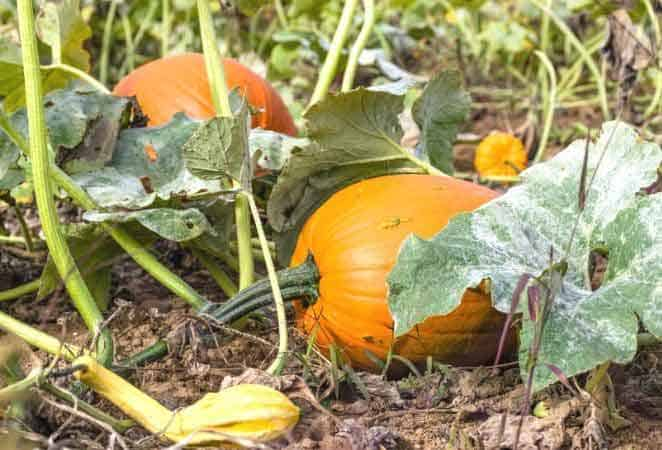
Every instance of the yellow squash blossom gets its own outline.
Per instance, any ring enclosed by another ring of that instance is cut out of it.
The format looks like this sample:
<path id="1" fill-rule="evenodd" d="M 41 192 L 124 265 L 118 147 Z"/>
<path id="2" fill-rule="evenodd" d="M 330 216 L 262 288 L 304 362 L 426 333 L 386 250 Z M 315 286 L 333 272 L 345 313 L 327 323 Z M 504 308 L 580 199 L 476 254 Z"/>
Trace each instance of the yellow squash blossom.
<path id="1" fill-rule="evenodd" d="M 474 164 L 476 170 L 480 176 L 514 176 L 526 168 L 528 160 L 527 153 L 521 140 L 511 134 L 503 132 L 494 132 L 482 140 L 478 146 L 475 153 Z"/>

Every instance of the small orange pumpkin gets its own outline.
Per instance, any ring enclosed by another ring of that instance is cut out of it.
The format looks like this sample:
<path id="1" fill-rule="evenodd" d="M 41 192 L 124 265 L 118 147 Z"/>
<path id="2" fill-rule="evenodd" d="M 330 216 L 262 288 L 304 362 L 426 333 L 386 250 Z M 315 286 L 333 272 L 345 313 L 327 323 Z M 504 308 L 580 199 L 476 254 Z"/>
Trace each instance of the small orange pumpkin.
<path id="1" fill-rule="evenodd" d="M 527 153 L 523 144 L 520 139 L 511 134 L 503 132 L 494 132 L 482 140 L 478 146 L 475 153 L 474 164 L 476 170 L 480 176 L 514 176 L 526 168 L 528 160 Z"/>
<path id="2" fill-rule="evenodd" d="M 162 58 L 148 63 L 134 70 L 120 81 L 113 90 L 114 94 L 120 96 L 135 96 L 143 112 L 148 118 L 148 125 L 155 126 L 168 122 L 174 114 L 180 111 L 195 119 L 207 119 L 213 117 L 215 113 L 203 55 L 195 52 Z M 227 58 L 223 60 L 226 83 L 229 89 L 239 88 L 258 113 L 253 116 L 252 126 L 271 130 L 290 135 L 296 135 L 297 131 L 291 116 L 281 97 L 266 80 L 235 60 Z"/>

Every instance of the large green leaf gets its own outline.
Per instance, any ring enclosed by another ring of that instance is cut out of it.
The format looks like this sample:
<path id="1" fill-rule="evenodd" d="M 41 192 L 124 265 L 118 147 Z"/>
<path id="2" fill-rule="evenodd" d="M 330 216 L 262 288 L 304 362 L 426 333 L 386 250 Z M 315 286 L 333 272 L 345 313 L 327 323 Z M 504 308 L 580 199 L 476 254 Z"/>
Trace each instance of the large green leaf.
<path id="1" fill-rule="evenodd" d="M 427 155 L 431 163 L 445 173 L 452 174 L 454 170 L 452 146 L 460 126 L 467 118 L 470 111 L 471 100 L 469 95 L 462 87 L 461 74 L 456 71 L 446 71 L 439 74 L 428 83 L 421 96 L 414 105 L 412 110 L 413 116 L 421 131 L 421 139 L 420 143 L 423 153 Z"/>
<path id="2" fill-rule="evenodd" d="M 291 151 L 290 159 L 279 177 L 268 204 L 268 217 L 275 230 L 281 233 L 278 253 L 282 263 L 286 262 L 292 249 L 298 231 L 312 211 L 337 190 L 361 179 L 392 173 L 410 173 L 423 171 L 413 160 L 413 155 L 399 145 L 402 133 L 398 118 L 403 109 L 403 96 L 360 88 L 347 93 L 331 95 L 325 100 L 313 106 L 306 115 L 309 137 L 314 141 L 303 148 L 296 148 Z"/>
<path id="3" fill-rule="evenodd" d="M 458 215 L 438 235 L 428 241 L 412 236 L 404 242 L 396 264 L 389 277 L 389 305 L 395 321 L 395 334 L 402 335 L 429 316 L 447 314 L 456 308 L 465 288 L 478 285 L 483 279 L 491 279 L 491 295 L 496 308 L 505 312 L 509 310 L 511 297 L 519 278 L 526 273 L 538 276 L 548 267 L 551 248 L 558 257 L 564 256 L 568 266 L 560 292 L 554 301 L 542 342 L 534 387 L 539 389 L 555 381 L 555 377 L 545 364 L 555 365 L 568 377 L 589 370 L 605 361 L 628 362 L 636 353 L 637 316 L 652 333 L 662 337 L 662 233 L 658 230 L 662 212 L 662 193 L 646 196 L 639 195 L 640 190 L 655 181 L 662 156 L 661 148 L 654 144 L 641 142 L 634 129 L 624 123 L 611 122 L 604 125 L 600 139 L 589 146 L 588 179 L 595 178 L 587 192 L 585 211 L 579 213 L 578 192 L 586 143 L 578 140 L 547 163 L 535 165 L 522 173 L 523 183 L 472 213 Z M 602 285 L 592 292 L 588 273 L 592 250 L 608 251 L 608 269 Z M 527 301 L 519 303 L 522 320 L 520 363 L 524 371 L 532 336 L 534 323 L 526 312 Z M 577 220 L 576 234 L 570 251 L 566 253 Z"/>
<path id="4" fill-rule="evenodd" d="M 174 199 L 188 200 L 198 194 L 207 194 L 220 193 L 222 189 L 219 180 L 204 180 L 195 176 L 186 168 L 181 149 L 202 122 L 189 119 L 182 113 L 177 113 L 169 123 L 159 127 L 125 129 L 120 134 L 110 164 L 101 169 L 75 175 L 74 180 L 87 191 L 101 208 L 112 208 L 141 209 L 150 206 L 157 199 L 167 201 Z"/>
<path id="5" fill-rule="evenodd" d="M 120 128 L 125 125 L 128 120 L 131 105 L 129 101 L 123 98 L 102 94 L 91 88 L 76 84 L 68 88 L 52 92 L 45 97 L 44 102 L 46 124 L 51 145 L 56 152 L 56 161 L 69 172 L 100 167 L 110 161 Z M 9 117 L 14 129 L 27 140 L 28 136 L 28 125 L 26 109 L 22 108 Z M 18 152 L 18 148 L 5 134 L 0 132 L 0 150 L 9 149 L 14 152 Z"/>
<path id="6" fill-rule="evenodd" d="M 218 180 L 226 177 L 237 181 L 245 190 L 250 190 L 250 182 L 252 175 L 249 154 L 249 144 L 250 114 L 245 101 L 234 117 L 229 118 L 223 117 L 213 118 L 201 124 L 186 143 L 183 148 L 183 156 L 187 167 L 195 176 L 209 180 Z"/>

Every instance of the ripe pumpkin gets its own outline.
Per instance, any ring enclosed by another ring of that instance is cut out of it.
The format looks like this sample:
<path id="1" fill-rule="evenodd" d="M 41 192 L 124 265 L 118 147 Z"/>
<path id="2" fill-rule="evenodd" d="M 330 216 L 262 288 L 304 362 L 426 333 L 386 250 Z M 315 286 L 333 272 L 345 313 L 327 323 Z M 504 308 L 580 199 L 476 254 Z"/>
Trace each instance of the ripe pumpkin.
<path id="1" fill-rule="evenodd" d="M 168 122 L 174 114 L 180 111 L 195 119 L 205 119 L 213 117 L 215 113 L 203 55 L 195 52 L 162 58 L 148 63 L 134 70 L 120 81 L 113 90 L 114 94 L 120 96 L 136 96 L 139 105 L 148 118 L 148 125 L 155 126 Z M 296 135 L 297 131 L 292 118 L 282 99 L 269 83 L 261 77 L 235 60 L 226 58 L 223 63 L 226 80 L 229 89 L 239 88 L 250 104 L 259 111 L 252 119 L 252 126 L 271 130 L 290 135 Z"/>
<path id="2" fill-rule="evenodd" d="M 489 294 L 477 289 L 467 289 L 460 306 L 448 315 L 429 318 L 407 334 L 394 341 L 393 322 L 387 303 L 387 277 L 395 263 L 402 241 L 411 233 L 427 239 L 440 231 L 455 214 L 473 210 L 497 195 L 493 190 L 449 177 L 407 174 L 383 176 L 358 182 L 337 192 L 309 217 L 298 237 L 297 245 L 291 259 L 291 268 L 281 272 L 278 277 L 285 298 L 291 298 L 302 293 L 295 288 L 315 283 L 319 296 L 312 305 L 295 301 L 297 324 L 307 335 L 316 330 L 316 345 L 327 354 L 332 343 L 354 367 L 369 370 L 378 370 L 377 365 L 367 352 L 382 360 L 386 359 L 389 349 L 415 363 L 422 363 L 429 356 L 444 363 L 464 365 L 478 365 L 493 362 L 506 316 L 492 308 Z M 217 318 L 228 321 L 237 307 L 245 311 L 270 302 L 267 282 L 261 289 L 255 285 L 243 291 L 218 311 Z M 303 268 L 311 265 L 309 254 L 313 257 L 317 275 L 307 279 Z M 515 345 L 511 335 L 506 351 Z M 264 299 L 252 305 L 246 299 Z M 291 276 L 295 271 L 302 271 L 298 276 Z"/>

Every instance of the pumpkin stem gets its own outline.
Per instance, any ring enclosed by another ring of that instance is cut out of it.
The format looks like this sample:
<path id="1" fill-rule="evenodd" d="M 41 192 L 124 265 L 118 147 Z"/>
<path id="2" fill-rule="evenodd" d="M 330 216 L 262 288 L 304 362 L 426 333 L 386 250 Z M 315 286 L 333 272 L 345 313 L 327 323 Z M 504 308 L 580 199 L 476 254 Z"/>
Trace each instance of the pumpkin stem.
<path id="1" fill-rule="evenodd" d="M 198 314 L 206 314 L 223 323 L 231 323 L 250 313 L 268 305 L 273 302 L 273 295 L 269 280 L 265 278 L 244 289 L 227 302 L 219 306 L 209 305 L 201 310 Z M 318 283 L 320 279 L 320 273 L 312 255 L 310 253 L 303 263 L 295 267 L 281 270 L 277 272 L 278 283 L 281 289 L 284 301 L 293 301 L 298 299 L 311 300 L 316 300 L 318 296 Z"/>
<path id="2" fill-rule="evenodd" d="M 268 279 L 263 279 L 244 289 L 227 302 L 220 305 L 208 304 L 198 311 L 198 315 L 211 317 L 220 322 L 227 324 L 234 322 L 248 314 L 273 303 L 273 296 L 270 284 Z M 298 266 L 277 271 L 277 276 L 283 299 L 286 303 L 297 300 L 313 302 L 318 298 L 318 283 L 320 279 L 320 273 L 312 255 L 310 253 L 305 261 Z M 122 371 L 159 359 L 168 353 L 168 342 L 159 340 L 157 343 L 119 363 L 113 370 Z"/>

